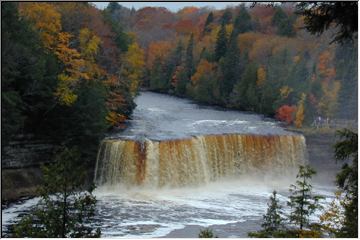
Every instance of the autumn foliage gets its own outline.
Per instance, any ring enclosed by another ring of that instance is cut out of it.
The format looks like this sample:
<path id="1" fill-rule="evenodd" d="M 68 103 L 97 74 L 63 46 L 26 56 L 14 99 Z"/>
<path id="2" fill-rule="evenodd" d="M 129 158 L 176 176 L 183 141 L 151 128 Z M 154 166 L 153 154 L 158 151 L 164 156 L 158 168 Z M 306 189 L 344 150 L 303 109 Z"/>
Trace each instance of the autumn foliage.
<path id="1" fill-rule="evenodd" d="M 296 110 L 296 107 L 294 106 L 284 105 L 277 109 L 275 117 L 279 120 L 282 121 L 287 122 L 285 123 L 289 124 L 293 123 L 294 119 L 294 114 Z"/>

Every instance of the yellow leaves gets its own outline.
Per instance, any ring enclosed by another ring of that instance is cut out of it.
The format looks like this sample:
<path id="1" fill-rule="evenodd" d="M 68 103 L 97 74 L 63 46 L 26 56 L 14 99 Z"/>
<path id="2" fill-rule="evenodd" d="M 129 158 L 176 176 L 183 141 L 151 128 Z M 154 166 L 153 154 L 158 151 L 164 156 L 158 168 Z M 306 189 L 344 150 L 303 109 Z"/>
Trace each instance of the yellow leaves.
<path id="1" fill-rule="evenodd" d="M 126 116 L 123 115 L 115 112 L 114 111 L 110 111 L 106 117 L 106 119 L 112 126 L 119 127 L 123 127 L 123 124 L 126 119 Z"/>
<path id="2" fill-rule="evenodd" d="M 174 46 L 172 46 L 171 42 L 167 41 L 158 41 L 156 42 L 151 42 L 149 45 L 147 52 L 147 59 L 146 64 L 148 68 L 152 68 L 155 60 L 157 58 L 163 59 L 170 51 L 170 49 Z"/>
<path id="3" fill-rule="evenodd" d="M 55 95 L 59 100 L 60 103 L 64 105 L 69 106 L 73 104 L 77 99 L 77 96 L 71 89 L 72 86 L 76 80 L 76 79 L 73 78 L 65 74 L 61 74 L 57 76 L 59 81 L 56 90 Z"/>
<path id="4" fill-rule="evenodd" d="M 322 90 L 323 94 L 318 104 L 318 110 L 319 108 L 321 114 L 325 116 L 330 118 L 333 117 L 338 106 L 337 97 L 338 99 L 338 93 L 341 87 L 341 83 L 338 81 L 333 81 L 332 83 L 324 82 L 322 82 Z"/>
<path id="5" fill-rule="evenodd" d="M 39 3 L 35 3 L 25 2 L 19 5 L 19 13 L 33 23 L 34 28 L 40 32 L 40 36 L 43 43 L 46 48 L 51 49 L 56 46 L 57 39 L 57 35 L 61 30 L 61 15 L 57 11 L 53 5 L 43 2 Z"/>
<path id="6" fill-rule="evenodd" d="M 295 121 L 294 123 L 297 128 L 301 128 L 304 120 L 305 115 L 304 102 L 305 104 L 306 94 L 304 93 L 302 93 L 299 101 L 298 102 L 297 109 L 295 117 Z"/>
<path id="7" fill-rule="evenodd" d="M 299 63 L 299 62 L 301 59 L 301 57 L 297 55 L 293 57 L 293 62 L 295 63 Z"/>
<path id="8" fill-rule="evenodd" d="M 124 68 L 122 74 L 130 83 L 130 91 L 133 97 L 135 95 L 140 84 L 140 80 L 143 76 L 143 70 L 145 63 L 144 56 L 144 52 L 139 46 L 136 42 L 129 46 L 128 50 L 124 56 Z"/>
<path id="9" fill-rule="evenodd" d="M 256 85 L 258 86 L 262 86 L 264 83 L 266 79 L 266 71 L 264 67 L 265 66 L 260 66 L 257 70 L 257 78 Z"/>
<path id="10" fill-rule="evenodd" d="M 345 200 L 341 199 L 341 193 L 342 192 L 338 191 L 336 192 L 335 193 L 335 198 L 321 216 L 319 217 L 322 228 L 327 232 L 334 234 L 335 233 L 343 226 L 344 220 L 343 214 L 344 210 L 342 205 L 343 205 Z"/>
<path id="11" fill-rule="evenodd" d="M 208 74 L 210 72 L 211 72 L 215 65 L 213 63 L 209 63 L 207 60 L 203 59 L 202 59 L 198 65 L 196 71 L 196 73 L 191 77 L 191 81 L 193 85 L 196 85 L 201 77 Z"/>
<path id="12" fill-rule="evenodd" d="M 280 95 L 282 99 L 286 99 L 293 90 L 293 89 L 288 86 L 284 86 L 280 88 Z"/>
<path id="13" fill-rule="evenodd" d="M 126 61 L 136 68 L 143 67 L 145 62 L 144 61 L 144 52 L 139 46 L 137 43 L 134 43 L 129 46 L 128 51 L 125 56 Z"/>
<path id="14" fill-rule="evenodd" d="M 85 59 L 92 62 L 95 61 L 95 57 L 99 49 L 99 46 L 101 42 L 100 38 L 98 37 L 87 28 L 82 28 L 84 29 L 81 29 L 79 34 L 80 50 L 81 54 L 84 58 Z"/>

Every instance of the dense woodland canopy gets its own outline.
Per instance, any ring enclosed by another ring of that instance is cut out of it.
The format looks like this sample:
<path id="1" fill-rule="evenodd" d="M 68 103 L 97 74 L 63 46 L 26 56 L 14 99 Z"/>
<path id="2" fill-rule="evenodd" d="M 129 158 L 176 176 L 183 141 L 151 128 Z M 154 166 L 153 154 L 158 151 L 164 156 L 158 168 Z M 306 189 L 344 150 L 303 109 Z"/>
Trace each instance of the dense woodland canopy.
<path id="1" fill-rule="evenodd" d="M 304 29 L 304 17 L 295 13 L 295 5 L 287 4 L 270 6 L 257 4 L 253 7 L 241 5 L 223 10 L 189 7 L 173 13 L 164 8 L 145 7 L 137 11 L 126 8 L 117 3 L 110 3 L 105 12 L 115 22 L 120 23 L 123 29 L 136 34 L 136 40 L 144 51 L 146 64 L 142 80 L 143 86 L 155 91 L 164 92 L 194 99 L 200 102 L 262 113 L 300 127 L 304 124 L 311 124 L 316 117 L 329 118 L 356 118 L 357 114 L 357 43 L 352 41 L 345 41 L 343 45 L 331 43 L 336 28 L 331 28 L 319 37 L 312 35 Z"/>
<path id="2" fill-rule="evenodd" d="M 341 44 L 329 44 L 336 29 L 331 27 L 320 36 L 313 36 L 304 29 L 304 17 L 295 13 L 295 6 L 291 4 L 268 6 L 257 3 L 253 8 L 243 4 L 222 10 L 206 8 L 187 7 L 175 13 L 163 8 L 146 7 L 138 10 L 123 7 L 120 3 L 112 2 L 102 11 L 87 3 L 60 2 L 54 3 L 2 3 L 2 59 L 7 60 L 2 62 L 2 115 L 2 145 L 6 144 L 17 134 L 31 134 L 53 138 L 59 143 L 80 146 L 86 156 L 95 155 L 98 141 L 109 128 L 123 128 L 135 105 L 133 100 L 141 87 L 152 90 L 190 98 L 202 103 L 262 113 L 298 127 L 312 123 L 316 117 L 335 119 L 356 119 L 357 111 L 357 42 L 348 40 Z"/>

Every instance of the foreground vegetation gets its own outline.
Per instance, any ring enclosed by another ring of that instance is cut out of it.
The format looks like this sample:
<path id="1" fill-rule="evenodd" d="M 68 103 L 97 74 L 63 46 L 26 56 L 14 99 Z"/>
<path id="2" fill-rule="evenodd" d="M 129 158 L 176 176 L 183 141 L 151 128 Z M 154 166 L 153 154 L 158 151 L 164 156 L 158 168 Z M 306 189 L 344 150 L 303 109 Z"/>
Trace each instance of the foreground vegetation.
<path id="1" fill-rule="evenodd" d="M 319 238 L 326 237 L 357 238 L 358 234 L 358 167 L 358 152 L 357 148 L 358 142 L 358 134 L 346 129 L 337 133 L 340 139 L 335 145 L 335 155 L 337 160 L 346 162 L 336 177 L 336 182 L 339 189 L 335 194 L 335 199 L 325 209 L 318 203 L 323 197 L 313 193 L 310 180 L 316 172 L 309 166 L 300 166 L 297 176 L 297 180 L 295 184 L 290 185 L 290 194 L 288 198 L 287 205 L 290 209 L 290 214 L 285 214 L 281 205 L 278 200 L 276 191 L 273 192 L 269 199 L 267 212 L 263 216 L 262 229 L 256 232 L 247 233 L 249 237 L 262 238 Z M 215 236 L 211 228 L 202 230 L 199 234 L 199 238 L 212 238 Z M 314 217 L 315 211 L 322 212 L 322 213 L 317 221 L 310 221 L 310 217 Z"/>
<path id="2" fill-rule="evenodd" d="M 65 147 L 57 153 L 53 164 L 43 167 L 44 181 L 43 186 L 38 190 L 41 198 L 34 208 L 21 219 L 12 229 L 13 237 L 50 238 L 59 237 L 63 238 L 68 237 L 76 238 L 83 237 L 100 237 L 101 232 L 99 228 L 95 229 L 89 226 L 95 215 L 95 208 L 96 200 L 92 193 L 94 186 L 89 185 L 86 191 L 84 187 L 86 172 L 84 165 L 80 160 L 80 152 L 75 148 L 69 149 Z"/>
<path id="3" fill-rule="evenodd" d="M 356 238 L 358 235 L 358 181 L 357 183 L 358 173 L 357 167 L 358 161 L 357 150 L 358 138 L 357 134 L 348 130 L 338 131 L 340 139 L 335 146 L 335 156 L 338 161 L 350 160 L 351 164 L 345 163 L 340 171 L 337 175 L 336 180 L 339 190 L 336 194 L 336 198 L 324 212 L 320 217 L 318 222 L 310 223 L 309 217 L 322 208 L 318 203 L 322 196 L 313 195 L 311 191 L 312 187 L 309 181 L 315 171 L 309 167 L 301 167 L 297 176 L 298 179 L 295 185 L 291 185 L 288 204 L 291 208 L 291 213 L 285 218 L 278 201 L 275 190 L 269 201 L 267 213 L 263 217 L 262 230 L 255 232 L 249 233 L 249 237 L 290 237 L 294 238 L 313 237 L 339 237 Z"/>
<path id="4" fill-rule="evenodd" d="M 93 220 L 96 200 L 92 194 L 92 186 L 85 191 L 84 169 L 93 166 L 98 144 L 106 131 L 110 129 L 123 129 L 135 105 L 133 100 L 141 86 L 154 90 L 191 98 L 200 102 L 262 113 L 275 117 L 298 128 L 313 123 L 314 119 L 357 118 L 357 44 L 353 38 L 358 29 L 353 20 L 355 3 L 325 3 L 309 5 L 305 3 L 297 6 L 300 15 L 294 14 L 294 6 L 266 6 L 258 4 L 252 9 L 243 6 L 216 11 L 205 9 L 185 8 L 175 14 L 160 8 L 145 8 L 137 11 L 124 8 L 113 1 L 103 12 L 88 3 L 65 3 L 7 2 L 2 4 L 2 82 L 2 149 L 18 135 L 28 134 L 53 140 L 60 150 L 53 154 L 54 164 L 44 168 L 44 185 L 39 192 L 42 200 L 29 215 L 25 216 L 14 229 L 15 236 L 40 237 L 100 237 L 100 231 L 89 227 L 88 223 Z M 264 217 L 263 230 L 250 235 L 266 237 L 292 237 L 319 236 L 358 237 L 357 134 L 346 130 L 339 134 L 344 139 L 335 146 L 336 158 L 340 161 L 353 161 L 345 164 L 337 179 L 339 189 L 338 200 L 322 217 L 322 224 L 310 224 L 309 217 L 318 207 L 319 196 L 312 196 L 309 180 L 313 174 L 312 170 L 306 167 L 301 168 L 298 176 L 299 180 L 292 188 L 289 204 L 292 209 L 291 215 L 284 221 L 275 191 L 270 200 L 268 212 Z M 325 31 L 334 23 L 339 26 L 333 39 L 330 31 Z M 324 33 L 319 37 L 311 36 L 303 27 L 313 33 Z M 202 236 L 209 237 L 214 235 L 208 229 Z M 332 39 L 336 42 L 329 46 L 328 39 Z"/>

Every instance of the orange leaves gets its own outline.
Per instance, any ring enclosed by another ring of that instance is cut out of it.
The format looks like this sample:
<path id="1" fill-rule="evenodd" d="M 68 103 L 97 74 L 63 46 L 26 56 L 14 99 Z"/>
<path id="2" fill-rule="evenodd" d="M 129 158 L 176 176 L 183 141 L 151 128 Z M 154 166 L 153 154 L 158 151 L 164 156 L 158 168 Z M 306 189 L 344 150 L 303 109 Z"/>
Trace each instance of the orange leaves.
<path id="1" fill-rule="evenodd" d="M 45 47 L 51 49 L 56 45 L 57 39 L 57 35 L 61 30 L 61 15 L 58 13 L 53 5 L 46 3 L 35 3 L 25 2 L 20 4 L 19 9 L 20 14 L 25 17 L 34 24 L 35 29 L 39 30 L 41 38 Z"/>
<path id="2" fill-rule="evenodd" d="M 209 63 L 207 60 L 203 59 L 202 59 L 198 65 L 196 71 L 196 73 L 191 77 L 191 81 L 193 85 L 197 85 L 197 84 L 202 76 L 206 75 L 210 72 L 212 71 L 215 66 L 215 64 L 213 63 Z"/>
<path id="3" fill-rule="evenodd" d="M 301 128 L 302 127 L 305 116 L 305 108 L 304 106 L 306 98 L 306 94 L 304 93 L 302 93 L 301 96 L 300 100 L 299 100 L 295 117 L 295 121 L 294 123 L 297 128 Z"/>
<path id="4" fill-rule="evenodd" d="M 294 120 L 294 114 L 296 110 L 296 107 L 294 106 L 284 105 L 277 109 L 276 113 L 275 118 L 281 121 L 283 121 L 287 123 L 287 124 L 291 124 Z"/>
<path id="5" fill-rule="evenodd" d="M 185 19 L 187 20 L 181 20 L 174 24 L 173 27 L 177 33 L 182 34 L 186 34 L 184 35 L 190 34 L 196 32 L 196 26 L 194 22 L 193 24 L 193 21 L 189 19 Z"/>
<path id="6" fill-rule="evenodd" d="M 157 58 L 163 59 L 170 51 L 173 46 L 172 46 L 171 42 L 167 41 L 158 41 L 156 42 L 151 42 L 149 46 L 147 52 L 146 66 L 149 68 L 152 68 L 155 60 Z"/>

